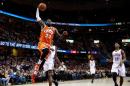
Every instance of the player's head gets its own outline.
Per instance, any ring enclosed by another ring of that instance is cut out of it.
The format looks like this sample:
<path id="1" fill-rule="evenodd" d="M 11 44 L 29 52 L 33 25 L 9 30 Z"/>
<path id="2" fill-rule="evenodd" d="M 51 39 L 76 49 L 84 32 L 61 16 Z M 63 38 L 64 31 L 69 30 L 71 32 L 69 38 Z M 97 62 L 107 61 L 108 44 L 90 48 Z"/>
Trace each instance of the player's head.
<path id="1" fill-rule="evenodd" d="M 51 25 L 52 21 L 51 19 L 47 19 L 48 26 L 49 26 L 53 25 L 52 24 Z"/>
<path id="2" fill-rule="evenodd" d="M 91 55 L 90 58 L 90 60 L 94 60 L 93 55 Z"/>
<path id="3" fill-rule="evenodd" d="M 115 49 L 119 49 L 120 48 L 120 44 L 116 42 L 115 45 Z"/>

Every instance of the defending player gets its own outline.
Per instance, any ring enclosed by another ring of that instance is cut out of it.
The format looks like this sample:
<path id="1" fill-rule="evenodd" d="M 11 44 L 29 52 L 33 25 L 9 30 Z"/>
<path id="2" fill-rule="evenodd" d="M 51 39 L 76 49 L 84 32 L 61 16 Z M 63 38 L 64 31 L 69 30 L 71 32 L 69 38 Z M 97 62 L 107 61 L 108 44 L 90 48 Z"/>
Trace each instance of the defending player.
<path id="1" fill-rule="evenodd" d="M 120 77 L 120 85 L 119 86 L 122 86 L 123 84 L 123 77 L 127 76 L 125 75 L 125 71 L 126 73 L 125 68 L 124 61 L 126 60 L 126 56 L 124 50 L 120 49 L 120 45 L 117 43 L 115 43 L 115 49 L 112 53 L 113 60 L 112 69 L 111 70 L 113 79 L 115 86 L 118 86 L 117 82 L 117 75 L 121 76 Z"/>
<path id="2" fill-rule="evenodd" d="M 44 72 L 46 72 L 48 77 L 49 86 L 52 86 L 52 82 L 53 84 L 54 82 L 55 86 L 58 86 L 58 82 L 56 80 L 55 81 L 53 77 L 54 75 L 54 67 L 55 63 L 54 65 L 55 61 L 58 62 L 59 65 L 61 65 L 60 61 L 57 56 L 57 47 L 53 45 L 52 44 L 50 51 L 50 55 L 49 53 L 48 57 L 45 62 L 43 66 Z"/>

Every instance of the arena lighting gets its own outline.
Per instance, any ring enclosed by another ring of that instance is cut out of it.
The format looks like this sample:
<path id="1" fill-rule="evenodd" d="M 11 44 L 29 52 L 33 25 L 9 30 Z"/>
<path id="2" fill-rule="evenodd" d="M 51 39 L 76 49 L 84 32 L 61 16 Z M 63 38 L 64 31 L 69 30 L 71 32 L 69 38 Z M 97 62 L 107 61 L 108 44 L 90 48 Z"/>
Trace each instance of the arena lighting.
<path id="1" fill-rule="evenodd" d="M 76 54 L 78 52 L 75 50 L 71 50 L 72 55 L 73 54 Z"/>
<path id="2" fill-rule="evenodd" d="M 111 26 L 114 25 L 110 23 L 106 24 L 84 24 L 70 23 L 66 23 L 56 22 L 52 22 L 51 24 L 63 26 L 65 25 L 68 26 L 93 26 L 91 27 L 96 26 Z M 21 16 L 14 14 L 4 11 L 0 10 L 0 13 L 6 15 L 17 18 L 22 19 L 27 21 L 36 22 L 36 20 L 32 18 L 29 18 Z M 48 23 L 46 22 L 45 22 L 46 24 Z"/>
<path id="3" fill-rule="evenodd" d="M 0 13 L 6 15 L 17 18 L 29 21 L 34 22 L 35 22 L 35 19 L 25 17 L 14 14 L 0 10 Z"/>
<path id="4" fill-rule="evenodd" d="M 65 42 L 74 43 L 74 40 L 68 39 L 65 40 L 67 41 Z"/>
<path id="5" fill-rule="evenodd" d="M 122 39 L 122 42 L 125 43 L 130 43 L 130 39 Z"/>
<path id="6" fill-rule="evenodd" d="M 124 46 L 127 46 L 128 44 L 129 43 L 125 43 Z"/>
<path id="7" fill-rule="evenodd" d="M 80 51 L 80 53 L 84 54 L 88 52 L 85 51 Z"/>
<path id="8" fill-rule="evenodd" d="M 118 23 L 115 24 L 117 25 L 122 25 L 122 22 L 118 22 Z"/>
<path id="9" fill-rule="evenodd" d="M 94 40 L 95 45 L 96 44 L 100 42 L 99 40 Z"/>

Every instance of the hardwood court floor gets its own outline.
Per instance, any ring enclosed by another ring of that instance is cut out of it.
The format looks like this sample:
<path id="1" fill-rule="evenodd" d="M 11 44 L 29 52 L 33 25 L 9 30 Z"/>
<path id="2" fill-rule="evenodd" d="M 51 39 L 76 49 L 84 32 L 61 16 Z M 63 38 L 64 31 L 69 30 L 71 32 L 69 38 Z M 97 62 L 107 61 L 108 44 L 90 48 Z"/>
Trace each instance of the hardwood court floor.
<path id="1" fill-rule="evenodd" d="M 90 79 L 82 80 L 68 81 L 63 82 L 59 82 L 59 86 L 114 86 L 112 79 L 113 78 L 104 78 L 102 79 L 95 79 L 94 83 L 92 84 Z M 48 86 L 48 83 L 46 82 L 42 82 L 44 83 L 29 84 L 21 85 L 13 85 L 16 86 Z M 130 86 L 130 82 L 127 81 L 130 80 L 130 77 L 128 77 L 124 79 L 124 83 L 123 86 Z M 55 86 L 54 84 L 53 86 Z M 119 80 L 118 81 L 119 83 Z"/>

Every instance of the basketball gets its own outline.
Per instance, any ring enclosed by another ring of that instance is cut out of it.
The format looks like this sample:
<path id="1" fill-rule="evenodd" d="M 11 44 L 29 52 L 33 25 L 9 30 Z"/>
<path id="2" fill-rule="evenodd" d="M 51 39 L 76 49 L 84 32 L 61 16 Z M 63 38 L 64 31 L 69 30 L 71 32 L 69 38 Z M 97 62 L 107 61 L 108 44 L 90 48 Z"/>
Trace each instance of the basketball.
<path id="1" fill-rule="evenodd" d="M 45 11 L 47 7 L 45 3 L 39 3 L 38 7 L 40 11 Z"/>

